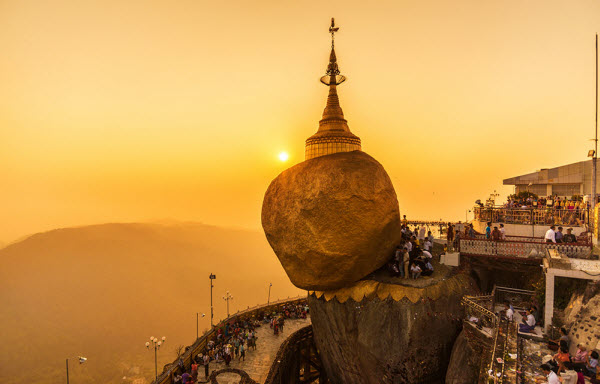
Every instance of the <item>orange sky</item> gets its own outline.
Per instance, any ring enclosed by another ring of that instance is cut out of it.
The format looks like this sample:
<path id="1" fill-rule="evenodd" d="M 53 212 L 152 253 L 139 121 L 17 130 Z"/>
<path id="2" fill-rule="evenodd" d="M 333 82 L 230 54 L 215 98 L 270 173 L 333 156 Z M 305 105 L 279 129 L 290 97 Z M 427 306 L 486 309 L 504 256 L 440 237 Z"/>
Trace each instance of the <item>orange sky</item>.
<path id="1" fill-rule="evenodd" d="M 0 1 L 0 130 L 0 241 L 7 242 L 32 232 L 59 227 L 113 221 L 142 221 L 168 218 L 258 229 L 263 194 L 271 180 L 286 167 L 303 160 L 304 140 L 316 131 L 328 90 L 317 81 L 325 70 L 329 53 L 328 19 L 334 15 L 341 29 L 335 44 L 340 67 L 349 80 L 339 88 L 341 104 L 352 131 L 363 139 L 363 149 L 384 164 L 396 187 L 402 213 L 414 217 L 464 220 L 465 210 L 495 189 L 505 193 L 512 189 L 500 186 L 503 178 L 585 159 L 594 127 L 594 38 L 600 27 L 600 1 L 377 1 L 374 6 L 363 1 L 253 1 L 239 2 L 177 1 L 5 1 Z M 285 165 L 276 159 L 282 149 L 291 154 Z"/>

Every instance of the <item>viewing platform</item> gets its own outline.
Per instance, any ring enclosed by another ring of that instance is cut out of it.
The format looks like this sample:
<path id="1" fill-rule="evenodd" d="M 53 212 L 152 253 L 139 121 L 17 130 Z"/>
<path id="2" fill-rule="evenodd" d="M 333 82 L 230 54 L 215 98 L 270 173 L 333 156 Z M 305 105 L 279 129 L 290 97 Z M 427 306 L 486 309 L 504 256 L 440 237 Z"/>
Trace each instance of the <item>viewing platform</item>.
<path id="1" fill-rule="evenodd" d="M 493 226 L 504 224 L 506 233 L 513 235 L 536 237 L 543 237 L 550 225 L 564 226 L 565 230 L 572 227 L 574 235 L 578 236 L 585 232 L 590 230 L 593 226 L 593 211 L 588 208 L 567 209 L 563 208 L 545 207 L 527 207 L 475 206 L 473 209 L 474 218 L 472 222 L 475 232 L 484 233 L 487 223 L 491 222 Z"/>

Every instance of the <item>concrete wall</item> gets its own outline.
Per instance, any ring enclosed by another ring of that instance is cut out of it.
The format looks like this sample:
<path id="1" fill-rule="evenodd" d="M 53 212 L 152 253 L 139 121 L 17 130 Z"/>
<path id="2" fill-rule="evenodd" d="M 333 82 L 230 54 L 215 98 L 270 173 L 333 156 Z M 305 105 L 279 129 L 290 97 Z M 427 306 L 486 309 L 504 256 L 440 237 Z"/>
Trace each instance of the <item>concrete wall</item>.
<path id="1" fill-rule="evenodd" d="M 543 238 L 546 232 L 549 228 L 549 225 L 539 225 L 531 226 L 533 225 L 511 224 L 504 224 L 505 230 L 507 236 L 518 236 L 539 237 Z M 472 223 L 474 227 L 474 230 L 480 233 L 485 233 L 486 222 L 481 222 L 473 219 Z M 585 230 L 584 227 L 573 227 L 573 235 L 579 236 Z M 563 233 L 566 234 L 566 230 L 569 226 L 563 226 Z M 494 226 L 499 226 L 500 223 L 492 223 L 492 230 Z"/>

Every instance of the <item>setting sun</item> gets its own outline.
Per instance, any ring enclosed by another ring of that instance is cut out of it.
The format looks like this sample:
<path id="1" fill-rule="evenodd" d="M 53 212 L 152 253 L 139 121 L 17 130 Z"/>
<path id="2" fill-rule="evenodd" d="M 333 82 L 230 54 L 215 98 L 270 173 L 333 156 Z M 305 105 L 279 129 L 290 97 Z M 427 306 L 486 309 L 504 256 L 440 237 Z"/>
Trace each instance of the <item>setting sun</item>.
<path id="1" fill-rule="evenodd" d="M 278 157 L 280 161 L 284 162 L 288 160 L 289 156 L 287 152 L 283 152 L 279 153 Z"/>

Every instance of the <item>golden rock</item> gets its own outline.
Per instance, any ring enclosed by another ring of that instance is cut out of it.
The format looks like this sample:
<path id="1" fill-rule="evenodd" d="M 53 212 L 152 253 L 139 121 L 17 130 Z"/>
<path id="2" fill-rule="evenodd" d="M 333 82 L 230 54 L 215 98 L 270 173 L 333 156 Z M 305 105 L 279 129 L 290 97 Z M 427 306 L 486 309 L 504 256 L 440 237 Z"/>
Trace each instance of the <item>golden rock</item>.
<path id="1" fill-rule="evenodd" d="M 392 256 L 395 246 L 399 244 L 401 226 L 397 198 L 391 181 L 381 164 L 364 152 L 352 151 L 317 157 L 296 165 L 280 174 L 270 185 L 265 195 L 262 211 L 262 224 L 268 241 L 275 252 L 293 284 L 300 288 L 310 290 L 327 290 L 340 288 L 358 281 L 383 265 Z"/>

